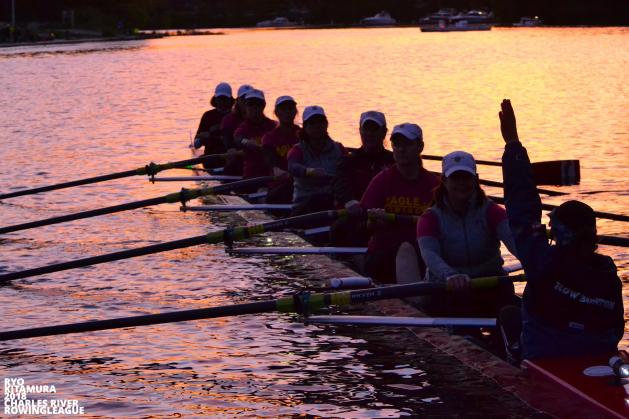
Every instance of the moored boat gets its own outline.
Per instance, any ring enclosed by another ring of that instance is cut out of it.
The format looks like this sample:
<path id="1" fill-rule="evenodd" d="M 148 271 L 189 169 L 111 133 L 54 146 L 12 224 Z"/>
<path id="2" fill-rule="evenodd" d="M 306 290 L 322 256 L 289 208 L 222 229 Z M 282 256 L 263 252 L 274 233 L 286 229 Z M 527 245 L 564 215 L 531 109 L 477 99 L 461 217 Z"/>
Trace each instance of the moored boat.
<path id="1" fill-rule="evenodd" d="M 285 17 L 276 17 L 276 18 L 259 22 L 256 25 L 256 27 L 291 27 L 300 25 L 296 22 L 292 21 Z"/>
<path id="2" fill-rule="evenodd" d="M 370 17 L 363 18 L 360 23 L 365 26 L 389 26 L 394 25 L 398 22 L 386 11 L 381 11 L 375 15 Z"/>
<path id="3" fill-rule="evenodd" d="M 513 24 L 514 27 L 535 27 L 542 26 L 543 22 L 542 21 L 538 16 L 533 16 L 535 17 L 521 17 L 519 21 L 519 22 Z"/>
<path id="4" fill-rule="evenodd" d="M 421 32 L 440 32 L 463 31 L 481 31 L 490 30 L 493 24 L 493 20 L 494 16 L 493 12 L 488 12 L 481 10 L 470 10 L 466 12 L 461 12 L 457 14 L 455 9 L 440 9 L 439 11 L 420 20 L 419 24 Z"/>
<path id="5" fill-rule="evenodd" d="M 444 20 L 436 24 L 426 24 L 420 25 L 420 30 L 423 32 L 444 32 L 467 31 L 484 31 L 491 30 L 492 26 L 490 24 L 480 23 L 472 24 L 465 20 L 449 21 Z"/>

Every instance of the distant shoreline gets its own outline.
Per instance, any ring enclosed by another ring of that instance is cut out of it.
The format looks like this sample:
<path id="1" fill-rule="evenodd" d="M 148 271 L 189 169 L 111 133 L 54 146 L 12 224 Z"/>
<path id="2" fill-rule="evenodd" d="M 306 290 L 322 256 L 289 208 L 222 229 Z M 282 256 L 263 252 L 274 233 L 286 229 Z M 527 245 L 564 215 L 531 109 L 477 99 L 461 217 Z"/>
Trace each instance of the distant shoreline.
<path id="1" fill-rule="evenodd" d="M 253 29 L 262 31 L 275 30 L 320 29 L 350 29 L 361 28 L 365 29 L 390 28 L 406 28 L 417 27 L 419 30 L 419 24 L 402 24 L 386 26 L 373 26 L 345 24 L 323 24 L 321 25 L 307 25 L 280 27 L 257 27 L 253 26 L 226 28 L 218 28 L 218 33 L 211 30 L 215 28 L 195 29 L 157 29 L 141 30 L 139 34 L 135 35 L 130 35 L 107 37 L 100 37 L 50 40 L 42 41 L 8 43 L 0 43 L 0 48 L 6 48 L 30 46 L 38 46 L 57 45 L 74 44 L 94 42 L 110 42 L 129 41 L 153 39 L 175 36 L 225 35 L 219 30 L 249 30 Z M 565 25 L 542 25 L 540 26 L 524 29 L 545 28 L 627 28 L 629 26 L 615 25 Z M 504 28 L 523 29 L 506 24 L 496 24 L 491 27 L 500 28 Z"/>
<path id="2" fill-rule="evenodd" d="M 0 43 L 0 48 L 5 48 L 31 46 L 36 46 L 59 45 L 84 43 L 97 42 L 109 42 L 130 41 L 152 39 L 157 39 L 172 36 L 184 36 L 207 35 L 222 35 L 222 32 L 214 32 L 207 30 L 173 30 L 160 32 L 152 31 L 144 31 L 135 35 L 129 35 L 106 37 L 74 38 L 76 39 L 61 39 L 41 41 L 6 43 Z"/>

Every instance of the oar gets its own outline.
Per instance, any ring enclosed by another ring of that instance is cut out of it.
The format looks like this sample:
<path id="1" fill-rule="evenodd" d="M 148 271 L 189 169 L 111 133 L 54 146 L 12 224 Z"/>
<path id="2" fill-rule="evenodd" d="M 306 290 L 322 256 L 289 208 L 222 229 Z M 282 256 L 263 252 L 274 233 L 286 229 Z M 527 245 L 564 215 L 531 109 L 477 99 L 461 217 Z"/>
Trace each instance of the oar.
<path id="1" fill-rule="evenodd" d="M 567 186 L 580 184 L 580 164 L 579 160 L 558 160 L 556 161 L 549 161 L 532 163 L 532 169 L 536 185 L 552 185 Z M 503 163 L 483 160 L 476 160 L 476 164 L 501 167 Z M 429 155 L 422 155 L 422 159 L 442 161 L 444 157 Z"/>
<path id="2" fill-rule="evenodd" d="M 149 180 L 153 183 L 158 182 L 172 182 L 205 181 L 236 181 L 244 179 L 242 176 L 220 175 L 212 175 L 210 176 L 190 176 L 168 177 L 158 177 L 152 178 Z"/>
<path id="3" fill-rule="evenodd" d="M 625 222 L 629 221 L 629 216 L 619 214 L 615 214 L 606 212 L 594 211 L 594 213 L 597 218 L 614 220 L 619 221 L 625 221 Z M 558 207 L 555 205 L 542 203 L 542 209 L 550 211 Z M 500 197 L 490 196 L 489 198 L 498 203 L 504 204 L 504 198 Z"/>
<path id="4" fill-rule="evenodd" d="M 629 238 L 625 237 L 612 236 L 606 235 L 598 235 L 598 244 L 599 244 L 622 247 L 629 247 Z"/>
<path id="5" fill-rule="evenodd" d="M 496 318 L 451 318 L 411 317 L 377 316 L 323 315 L 325 316 L 309 316 L 304 319 L 305 324 L 334 324 L 364 326 L 380 326 L 403 327 L 432 327 L 455 326 L 480 327 L 496 327 Z"/>
<path id="6" fill-rule="evenodd" d="M 417 283 L 324 294 L 298 294 L 294 296 L 271 300 L 189 310 L 85 322 L 27 329 L 9 331 L 0 333 L 0 341 L 4 341 L 65 334 L 169 323 L 250 314 L 254 314 L 279 311 L 285 313 L 294 312 L 306 314 L 328 306 L 343 306 L 379 300 L 424 295 L 446 291 L 446 285 L 442 283 L 430 282 Z M 517 280 L 524 280 L 524 275 L 512 276 L 476 278 L 471 281 L 471 286 L 475 289 L 496 287 L 499 283 Z"/>
<path id="7" fill-rule="evenodd" d="M 139 175 L 146 175 L 153 176 L 157 173 L 168 169 L 179 168 L 199 163 L 214 161 L 223 161 L 228 154 L 216 154 L 214 155 L 208 155 L 190 159 L 162 164 L 156 164 L 152 162 L 146 166 L 135 169 L 89 178 L 46 186 L 28 189 L 2 194 L 0 194 L 0 200 L 14 197 L 34 194 L 77 186 L 101 182 L 116 179 Z"/>
<path id="8" fill-rule="evenodd" d="M 241 255 L 252 255 L 256 254 L 269 255 L 308 255 L 313 254 L 336 255 L 355 255 L 366 254 L 368 248 L 364 247 L 274 247 L 269 246 L 265 247 L 245 247 L 228 249 L 230 254 Z"/>
<path id="9" fill-rule="evenodd" d="M 264 232 L 280 230 L 296 223 L 322 221 L 328 221 L 347 215 L 346 209 L 335 211 L 325 211 L 288 218 L 281 219 L 251 226 L 230 228 L 203 235 L 132 249 L 66 262 L 0 275 L 0 284 L 16 279 L 24 278 L 88 266 L 135 257 L 203 244 L 214 244 L 223 242 L 230 243 L 236 240 L 241 240 Z"/>
<path id="10" fill-rule="evenodd" d="M 623 247 L 629 247 L 629 238 L 605 235 L 598 235 L 598 244 Z M 417 222 L 419 216 L 404 215 L 388 213 L 385 213 L 379 216 L 379 217 L 391 222 L 395 221 L 412 222 Z M 629 216 L 615 214 L 595 211 L 596 217 L 610 219 L 620 221 L 629 221 Z M 504 203 L 504 198 L 500 197 L 494 197 L 490 196 L 489 198 L 498 203 Z M 542 209 L 551 210 L 557 207 L 549 204 L 542 204 Z"/>
<path id="11" fill-rule="evenodd" d="M 248 204 L 236 205 L 218 204 L 216 205 L 186 206 L 186 204 L 180 208 L 181 211 L 206 212 L 210 212 L 214 211 L 219 212 L 244 211 L 290 211 L 295 207 L 291 204 Z"/>
<path id="12" fill-rule="evenodd" d="M 263 177 L 255 178 L 224 184 L 213 187 L 194 189 L 182 189 L 180 192 L 168 194 L 163 196 L 138 201 L 71 214 L 30 222 L 4 227 L 0 227 L 0 234 L 2 234 L 65 222 L 140 208 L 167 203 L 185 202 L 198 197 L 223 193 L 242 187 L 259 185 L 267 183 L 275 179 L 272 175 Z"/>
<path id="13" fill-rule="evenodd" d="M 541 188 L 537 188 L 538 193 L 544 194 L 550 196 L 557 196 L 568 195 L 564 192 L 557 191 Z M 495 187 L 504 188 L 504 184 L 501 182 L 482 179 L 479 179 L 479 183 L 483 185 Z M 430 172 L 438 176 L 442 175 L 438 172 Z"/>

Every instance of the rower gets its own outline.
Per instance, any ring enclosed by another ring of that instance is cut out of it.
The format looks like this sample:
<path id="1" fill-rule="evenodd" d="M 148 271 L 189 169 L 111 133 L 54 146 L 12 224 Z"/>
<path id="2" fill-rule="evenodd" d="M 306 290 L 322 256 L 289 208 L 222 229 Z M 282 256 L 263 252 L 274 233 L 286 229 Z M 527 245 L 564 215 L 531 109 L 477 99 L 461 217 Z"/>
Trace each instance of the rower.
<path id="1" fill-rule="evenodd" d="M 276 99 L 274 112 L 280 123 L 274 129 L 266 133 L 262 138 L 262 144 L 264 156 L 268 165 L 271 169 L 274 176 L 281 177 L 277 180 L 270 184 L 266 200 L 267 203 L 278 204 L 287 204 L 292 202 L 293 188 L 293 183 L 292 179 L 288 173 L 288 163 L 287 156 L 289 151 L 298 141 L 298 135 L 301 128 L 294 123 L 297 112 L 296 101 L 290 96 L 281 96 Z"/>
<path id="2" fill-rule="evenodd" d="M 399 283 L 419 282 L 422 275 L 423 263 L 426 268 L 425 281 L 445 284 L 456 292 L 422 297 L 418 302 L 429 314 L 439 316 L 496 317 L 503 306 L 514 304 L 515 299 L 513 283 L 503 283 L 495 289 L 470 290 L 471 277 L 505 276 L 500 248 L 500 242 L 504 243 L 511 253 L 515 254 L 515 248 L 509 227 L 505 209 L 487 198 L 480 185 L 475 159 L 472 155 L 463 151 L 455 151 L 443 157 L 440 183 L 434 192 L 434 203 L 420 218 L 417 224 L 417 242 L 422 258 L 417 257 L 416 248 L 407 242 L 401 244 L 396 261 L 396 276 Z M 477 334 L 478 330 L 465 330 L 465 334 Z"/>
<path id="3" fill-rule="evenodd" d="M 246 117 L 234 133 L 234 142 L 236 146 L 244 151 L 243 177 L 245 179 L 266 176 L 270 174 L 270 169 L 265 160 L 262 153 L 262 137 L 268 132 L 275 128 L 276 122 L 265 116 L 264 111 L 266 104 L 264 93 L 260 90 L 256 89 L 251 89 L 245 95 L 245 101 Z"/>
<path id="4" fill-rule="evenodd" d="M 372 110 L 361 114 L 359 122 L 359 131 L 361 142 L 361 147 L 353 151 L 342 159 L 333 182 L 333 188 L 336 201 L 347 209 L 351 215 L 358 215 L 363 212 L 359 201 L 373 178 L 384 169 L 394 164 L 393 152 L 385 149 L 383 144 L 387 133 L 387 127 L 385 115 L 381 112 Z M 362 217 L 350 217 L 337 220 L 331 227 L 331 240 L 333 245 L 351 247 L 366 246 L 369 239 L 369 234 L 366 223 L 366 219 Z"/>
<path id="5" fill-rule="evenodd" d="M 319 106 L 307 106 L 303 113 L 303 129 L 300 135 L 300 141 L 288 153 L 288 169 L 294 180 L 293 202 L 296 206 L 293 212 L 293 216 L 307 213 L 334 209 L 334 202 L 332 190 L 332 180 L 335 175 L 339 162 L 346 152 L 342 144 L 333 140 L 328 133 L 328 121 L 324 109 Z"/>
<path id="6" fill-rule="evenodd" d="M 243 161 L 242 156 L 236 153 L 237 149 L 234 139 L 234 133 L 236 130 L 245 119 L 246 114 L 245 103 L 245 96 L 247 92 L 253 89 L 252 85 L 244 84 L 238 88 L 236 101 L 231 112 L 224 117 L 221 123 L 221 136 L 225 147 L 229 155 L 226 162 L 224 172 L 225 175 L 242 175 L 242 169 Z"/>
<path id="7" fill-rule="evenodd" d="M 549 244 L 544 225 L 540 224 L 542 205 L 533 180 L 529 158 L 518 137 L 515 114 L 509 100 L 504 99 L 501 105 L 500 119 L 502 136 L 506 144 L 503 156 L 503 171 L 506 209 L 518 254 L 526 275 L 527 283 L 524 293 L 521 314 L 522 318 L 520 342 L 523 358 L 529 359 L 616 353 L 618 343 L 624 332 L 624 313 L 621 282 L 617 274 L 617 268 L 610 257 L 596 253 L 597 233 L 594 211 L 585 203 L 573 200 L 565 202 L 550 214 L 550 235 L 555 244 Z M 504 334 L 516 335 L 512 329 Z"/>
<path id="8" fill-rule="evenodd" d="M 391 137 L 391 142 L 395 164 L 376 175 L 370 183 L 361 199 L 360 205 L 365 210 L 371 210 L 376 216 L 382 212 L 419 216 L 428 208 L 432 199 L 432 191 L 438 184 L 438 178 L 423 168 L 421 155 L 424 147 L 423 134 L 418 124 L 404 123 L 394 127 Z M 401 223 L 390 224 L 383 221 L 375 221 L 373 225 L 374 231 L 369 241 L 365 267 L 366 274 L 381 283 L 395 283 L 395 260 L 398 249 L 403 242 L 416 243 L 415 230 L 412 225 Z"/>
<path id="9" fill-rule="evenodd" d="M 221 137 L 221 133 L 220 129 L 223 118 L 230 113 L 235 100 L 232 96 L 232 88 L 228 83 L 222 82 L 215 87 L 215 91 L 210 103 L 213 109 L 207 111 L 203 114 L 193 142 L 194 148 L 204 147 L 204 154 L 206 155 L 226 153 L 226 149 Z M 209 163 L 204 163 L 204 167 L 208 168 L 217 166 L 210 166 Z"/>

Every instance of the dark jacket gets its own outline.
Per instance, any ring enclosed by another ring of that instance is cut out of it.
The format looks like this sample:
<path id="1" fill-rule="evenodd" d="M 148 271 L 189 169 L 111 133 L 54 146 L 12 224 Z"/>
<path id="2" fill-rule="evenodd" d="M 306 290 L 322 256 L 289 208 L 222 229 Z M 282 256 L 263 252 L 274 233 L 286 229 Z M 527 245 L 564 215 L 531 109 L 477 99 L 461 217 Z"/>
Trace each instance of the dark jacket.
<path id="1" fill-rule="evenodd" d="M 341 160 L 337 170 L 337 174 L 333 182 L 333 190 L 336 201 L 343 205 L 352 200 L 360 201 L 362 195 L 373 178 L 384 169 L 394 164 L 393 153 L 383 148 L 377 154 L 367 154 L 362 147 L 355 150 Z"/>
<path id="2" fill-rule="evenodd" d="M 624 313 L 622 297 L 622 286 L 614 263 L 610 257 L 594 253 L 586 257 L 579 255 L 571 247 L 550 245 L 547 239 L 545 227 L 541 225 L 542 206 L 535 185 L 527 152 L 520 142 L 506 144 L 503 156 L 503 170 L 506 209 L 519 258 L 526 274 L 527 282 L 523 299 L 523 321 L 522 342 L 524 358 L 533 358 L 614 352 L 624 330 Z"/>

